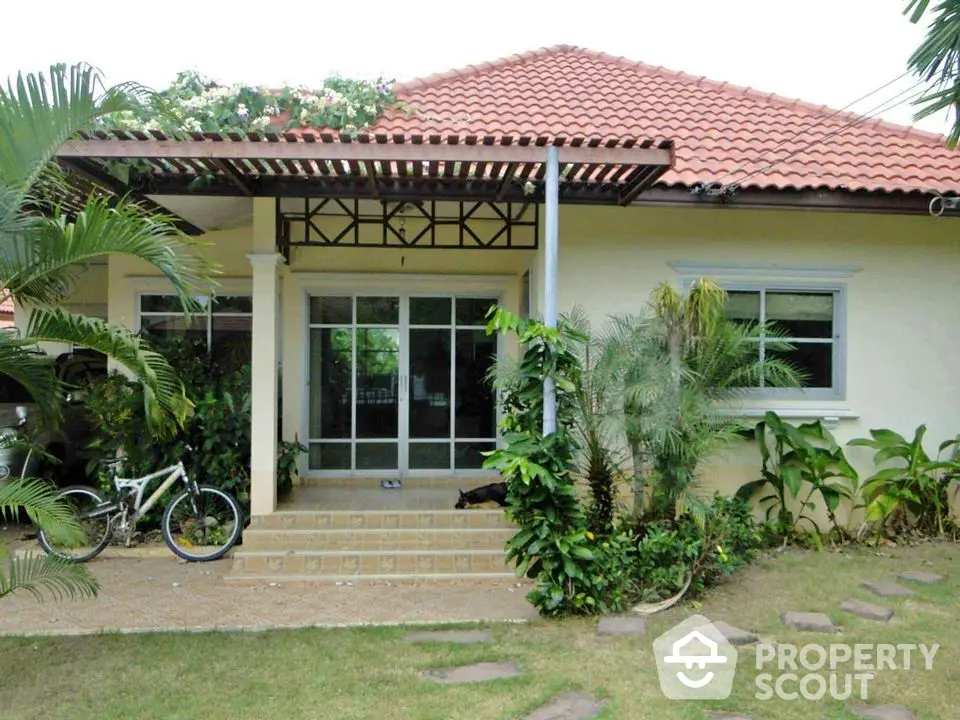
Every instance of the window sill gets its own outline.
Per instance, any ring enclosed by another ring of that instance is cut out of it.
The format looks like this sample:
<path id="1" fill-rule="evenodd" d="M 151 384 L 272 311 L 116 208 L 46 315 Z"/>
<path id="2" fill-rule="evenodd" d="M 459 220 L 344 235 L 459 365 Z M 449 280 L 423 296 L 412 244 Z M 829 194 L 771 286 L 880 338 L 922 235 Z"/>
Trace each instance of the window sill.
<path id="1" fill-rule="evenodd" d="M 761 418 L 769 411 L 776 412 L 780 417 L 790 421 L 795 420 L 805 421 L 820 420 L 827 429 L 835 429 L 839 424 L 840 420 L 854 420 L 859 418 L 860 414 L 848 406 L 840 403 L 814 402 L 799 404 L 781 404 L 771 401 L 770 403 L 759 406 L 741 408 L 736 414 L 741 417 L 748 418 Z"/>

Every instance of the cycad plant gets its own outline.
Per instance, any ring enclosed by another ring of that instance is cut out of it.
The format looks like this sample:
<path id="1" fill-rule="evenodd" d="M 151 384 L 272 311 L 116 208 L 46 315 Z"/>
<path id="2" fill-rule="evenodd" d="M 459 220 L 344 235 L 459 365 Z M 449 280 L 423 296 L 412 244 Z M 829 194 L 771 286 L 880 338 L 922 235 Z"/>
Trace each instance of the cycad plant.
<path id="1" fill-rule="evenodd" d="M 779 352 L 790 348 L 774 327 L 733 322 L 725 317 L 726 292 L 713 281 L 699 280 L 683 293 L 665 281 L 652 291 L 647 314 L 614 318 L 603 346 L 603 370 L 617 388 L 615 395 L 620 398 L 619 416 L 633 458 L 637 510 L 663 518 L 687 513 L 702 519 L 708 508 L 693 491 L 703 459 L 737 440 L 742 427 L 730 406 L 750 388 L 761 386 L 798 386 L 802 376 L 790 363 L 774 356 L 760 359 L 760 339 L 768 350 Z"/>
<path id="2" fill-rule="evenodd" d="M 56 65 L 46 74 L 21 74 L 0 90 L 0 300 L 12 299 L 30 316 L 23 336 L 0 334 L 0 372 L 19 382 L 34 397 L 40 422 L 56 423 L 64 390 L 54 376 L 51 364 L 35 351 L 39 342 L 57 342 L 101 351 L 134 374 L 144 386 L 144 410 L 152 433 L 180 424 L 191 410 L 181 382 L 166 361 L 131 330 L 66 310 L 61 304 L 73 293 L 90 263 L 115 253 L 135 257 L 149 263 L 164 275 L 188 312 L 195 306 L 191 297 L 198 282 L 207 281 L 212 270 L 199 253 L 198 246 L 175 227 L 172 218 L 148 214 L 141 205 L 127 198 L 95 196 L 65 204 L 60 200 L 73 194 L 69 177 L 55 161 L 59 146 L 79 133 L 96 129 L 108 115 L 134 107 L 147 92 L 133 83 L 106 88 L 97 70 L 85 65 Z M 33 586 L 41 577 L 49 589 L 54 575 L 78 589 L 96 587 L 80 568 L 61 569 L 54 561 L 22 561 L 14 559 L 4 582 L 4 591 Z M 55 520 L 56 514 L 37 510 L 50 500 L 32 482 L 17 481 L 3 489 L 7 512 L 14 512 L 18 504 L 41 520 Z"/>

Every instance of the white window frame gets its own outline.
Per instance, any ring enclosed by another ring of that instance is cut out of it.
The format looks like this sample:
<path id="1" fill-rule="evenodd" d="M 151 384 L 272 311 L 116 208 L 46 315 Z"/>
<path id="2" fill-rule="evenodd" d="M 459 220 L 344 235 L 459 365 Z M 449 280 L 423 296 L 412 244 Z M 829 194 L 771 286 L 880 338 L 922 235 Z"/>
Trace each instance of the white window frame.
<path id="1" fill-rule="evenodd" d="M 832 382 L 830 388 L 786 388 L 774 387 L 752 388 L 747 391 L 747 397 L 768 400 L 796 400 L 841 401 L 846 399 L 846 285 L 839 283 L 827 283 L 784 281 L 765 281 L 747 282 L 722 280 L 717 283 L 727 292 L 760 292 L 760 323 L 766 322 L 766 307 L 765 296 L 767 292 L 787 292 L 832 294 L 834 299 L 833 305 L 832 336 L 829 340 L 821 339 L 821 344 L 833 345 L 832 362 Z M 795 339 L 812 342 L 818 339 Z M 789 343 L 794 338 L 786 338 Z"/>

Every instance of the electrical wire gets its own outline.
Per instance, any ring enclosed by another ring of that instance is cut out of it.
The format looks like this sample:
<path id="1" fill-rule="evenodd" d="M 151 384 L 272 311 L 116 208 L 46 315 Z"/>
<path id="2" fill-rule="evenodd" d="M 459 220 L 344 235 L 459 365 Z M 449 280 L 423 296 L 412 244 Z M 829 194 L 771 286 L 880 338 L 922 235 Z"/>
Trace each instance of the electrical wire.
<path id="1" fill-rule="evenodd" d="M 917 99 L 926 92 L 925 88 L 902 100 L 897 99 L 913 91 L 920 85 L 925 85 L 924 81 L 919 81 L 909 88 L 890 99 L 846 123 L 782 157 L 778 158 L 761 169 L 751 172 L 745 177 L 737 181 L 736 185 L 742 185 L 756 176 L 764 174 L 779 164 L 787 161 L 821 143 L 853 127 L 873 119 L 878 115 L 899 106 Z"/>
<path id="2" fill-rule="evenodd" d="M 793 136 L 782 141 L 773 147 L 765 151 L 759 156 L 743 163 L 733 170 L 729 171 L 718 180 L 722 184 L 726 178 L 739 172 L 749 165 L 758 163 L 771 153 L 775 152 L 785 145 L 794 142 L 801 136 L 814 130 L 838 115 L 848 111 L 852 107 L 892 85 L 910 74 L 908 71 L 889 81 L 849 103 L 842 108 L 833 111 L 825 115 L 812 125 L 797 132 Z"/>

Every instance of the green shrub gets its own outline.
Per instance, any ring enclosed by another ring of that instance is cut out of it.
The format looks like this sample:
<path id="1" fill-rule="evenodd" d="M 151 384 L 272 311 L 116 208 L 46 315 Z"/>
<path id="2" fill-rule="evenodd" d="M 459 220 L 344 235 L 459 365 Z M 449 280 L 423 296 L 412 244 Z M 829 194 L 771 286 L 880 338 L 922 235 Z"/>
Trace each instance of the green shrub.
<path id="1" fill-rule="evenodd" d="M 636 560 L 632 570 L 640 599 L 649 602 L 672 596 L 681 590 L 689 576 L 691 580 L 688 593 L 695 597 L 751 561 L 762 544 L 765 536 L 754 520 L 749 505 L 741 500 L 717 494 L 702 528 L 690 516 L 682 516 L 673 522 L 663 521 L 649 525 L 643 538 L 638 542 Z"/>
<path id="2" fill-rule="evenodd" d="M 190 477 L 201 483 L 215 486 L 233 494 L 245 510 L 249 509 L 251 420 L 249 366 L 230 363 L 223 365 L 211 359 L 202 343 L 182 338 L 164 342 L 160 348 L 183 381 L 188 397 L 195 405 L 193 414 L 187 419 L 182 430 L 169 437 L 152 437 L 148 431 L 142 413 L 142 386 L 116 373 L 91 382 L 85 393 L 86 407 L 96 438 L 88 449 L 91 460 L 87 471 L 92 475 L 98 474 L 97 459 L 125 455 L 123 474 L 130 476 L 140 476 L 182 460 Z"/>

